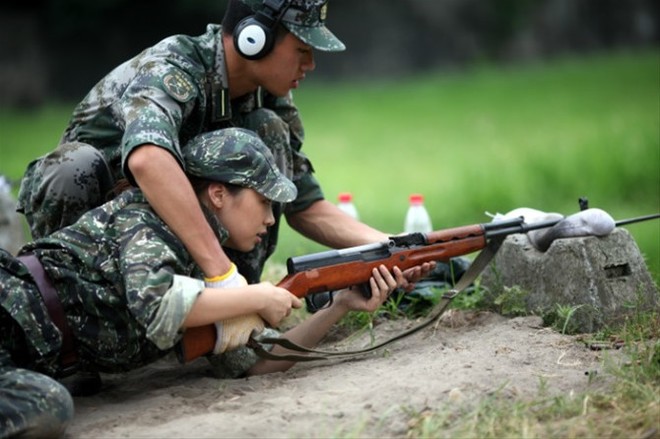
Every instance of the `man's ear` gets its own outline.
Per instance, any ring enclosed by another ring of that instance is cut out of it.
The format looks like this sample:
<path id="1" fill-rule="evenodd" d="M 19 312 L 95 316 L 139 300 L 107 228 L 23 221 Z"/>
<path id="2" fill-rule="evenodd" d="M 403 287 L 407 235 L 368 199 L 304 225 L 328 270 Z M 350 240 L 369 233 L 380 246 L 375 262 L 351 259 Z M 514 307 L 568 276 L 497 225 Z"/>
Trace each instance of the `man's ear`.
<path id="1" fill-rule="evenodd" d="M 207 189 L 207 193 L 209 201 L 214 207 L 218 208 L 222 208 L 227 194 L 227 189 L 223 184 L 219 183 L 210 183 Z"/>

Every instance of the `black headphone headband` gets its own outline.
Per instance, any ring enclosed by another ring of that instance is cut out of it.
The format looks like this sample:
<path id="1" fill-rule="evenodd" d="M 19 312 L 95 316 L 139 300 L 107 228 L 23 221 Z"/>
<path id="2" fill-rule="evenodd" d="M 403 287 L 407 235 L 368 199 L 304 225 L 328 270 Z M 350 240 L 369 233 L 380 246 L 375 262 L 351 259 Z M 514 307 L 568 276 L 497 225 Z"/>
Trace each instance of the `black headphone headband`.
<path id="1" fill-rule="evenodd" d="M 239 54 L 245 58 L 253 60 L 262 58 L 268 54 L 273 47 L 274 43 L 277 26 L 288 7 L 289 0 L 265 0 L 262 7 L 255 13 L 242 19 L 236 26 L 234 33 L 234 45 Z"/>
<path id="2" fill-rule="evenodd" d="M 265 0 L 262 7 L 254 16 L 255 18 L 274 31 L 276 26 L 279 22 L 286 11 L 288 0 Z"/>

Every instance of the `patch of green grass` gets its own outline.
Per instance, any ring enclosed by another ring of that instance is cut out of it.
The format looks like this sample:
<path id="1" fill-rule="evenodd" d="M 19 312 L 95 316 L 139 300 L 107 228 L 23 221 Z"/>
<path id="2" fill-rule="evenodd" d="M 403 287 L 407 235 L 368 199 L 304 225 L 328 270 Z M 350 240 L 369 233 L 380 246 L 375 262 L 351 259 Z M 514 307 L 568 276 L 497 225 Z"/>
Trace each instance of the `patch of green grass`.
<path id="1" fill-rule="evenodd" d="M 660 333 L 660 314 L 656 311 L 638 313 L 618 328 L 610 328 L 608 336 L 623 340 L 628 361 L 622 364 L 605 361 L 605 369 L 615 377 L 615 383 L 604 388 L 595 386 L 583 393 L 554 396 L 547 395 L 543 380 L 539 381 L 538 395 L 528 400 L 511 398 L 501 392 L 495 392 L 473 406 L 458 406 L 452 404 L 436 409 L 410 414 L 408 438 L 427 438 L 434 437 L 457 438 L 471 437 L 488 438 L 516 437 L 533 438 L 559 437 L 568 438 L 601 437 L 626 437 L 649 438 L 657 437 L 660 426 Z M 599 377 L 590 375 L 590 384 L 597 384 Z"/>
<path id="2" fill-rule="evenodd" d="M 69 104 L 51 104 L 34 110 L 25 110 L 19 111 L 6 108 L 0 108 L 0 127 L 2 127 L 2 138 L 0 142 L 0 174 L 7 175 L 13 182 L 18 182 L 22 176 L 29 162 L 34 159 L 50 151 L 56 147 L 63 132 L 74 106 Z"/>

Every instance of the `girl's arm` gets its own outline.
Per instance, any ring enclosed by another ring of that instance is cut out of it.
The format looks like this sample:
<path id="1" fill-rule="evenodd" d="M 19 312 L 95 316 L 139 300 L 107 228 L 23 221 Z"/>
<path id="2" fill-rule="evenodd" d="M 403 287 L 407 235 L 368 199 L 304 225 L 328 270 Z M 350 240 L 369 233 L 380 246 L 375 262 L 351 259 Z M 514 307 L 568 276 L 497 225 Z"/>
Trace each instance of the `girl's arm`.
<path id="1" fill-rule="evenodd" d="M 283 336 L 296 344 L 311 348 L 317 345 L 332 327 L 336 323 L 350 311 L 359 311 L 372 312 L 382 305 L 393 290 L 402 285 L 405 281 L 403 274 L 396 266 L 391 274 L 383 264 L 378 269 L 374 269 L 370 283 L 372 294 L 371 299 L 365 300 L 357 289 L 342 290 L 335 298 L 332 305 L 315 313 L 299 325 L 286 332 Z M 261 359 L 248 371 L 248 375 L 255 375 L 289 370 L 296 362 L 284 361 L 275 361 Z M 271 352 L 275 354 L 285 354 L 291 352 L 279 346 L 275 346 Z"/>
<path id="2" fill-rule="evenodd" d="M 235 288 L 205 288 L 198 297 L 186 317 L 183 324 L 184 328 L 206 325 L 238 316 L 253 314 L 258 314 L 261 318 L 272 326 L 276 326 L 291 312 L 291 308 L 301 308 L 302 301 L 285 289 L 275 286 L 268 282 L 261 283 Z"/>

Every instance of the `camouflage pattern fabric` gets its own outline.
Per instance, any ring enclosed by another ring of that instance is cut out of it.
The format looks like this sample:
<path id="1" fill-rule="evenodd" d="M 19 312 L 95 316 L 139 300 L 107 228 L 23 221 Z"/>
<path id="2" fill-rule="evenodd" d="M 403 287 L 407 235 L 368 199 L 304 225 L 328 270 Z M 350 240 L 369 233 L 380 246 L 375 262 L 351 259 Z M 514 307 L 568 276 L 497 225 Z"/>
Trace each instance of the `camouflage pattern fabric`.
<path id="1" fill-rule="evenodd" d="M 79 142 L 63 143 L 54 151 L 43 158 L 30 163 L 22 181 L 17 210 L 24 214 L 30 227 L 33 239 L 38 239 L 75 222 L 82 214 L 106 201 L 113 185 L 113 178 L 103 155 L 96 149 L 89 145 Z"/>
<path id="2" fill-rule="evenodd" d="M 172 351 L 181 338 L 183 322 L 204 286 L 202 274 L 182 244 L 150 207 L 139 189 L 130 189 L 105 204 L 86 213 L 75 223 L 23 247 L 19 253 L 33 253 L 39 258 L 57 293 L 75 340 L 79 370 L 87 372 L 125 372 L 153 362 Z M 60 377 L 61 333 L 51 320 L 37 286 L 26 266 L 7 251 L 0 249 L 0 380 L 0 393 L 0 425 L 10 433 L 37 432 L 40 437 L 58 435 L 72 416 L 72 399 L 64 388 L 47 376 Z M 245 130 L 230 128 L 196 138 L 185 152 L 190 173 L 226 182 L 241 177 L 243 185 L 271 192 L 274 197 L 287 201 L 295 197 L 297 188 L 275 168 L 273 156 L 256 134 Z M 223 355 L 211 357 L 216 376 L 241 377 L 258 359 L 249 349 L 243 348 Z M 215 216 L 203 209 L 219 241 L 224 242 L 228 235 Z M 233 169 L 222 169 L 226 158 L 226 166 L 233 164 Z M 269 336 L 278 335 L 271 330 Z"/>
<path id="3" fill-rule="evenodd" d="M 227 128 L 227 129 L 206 133 L 198 136 L 190 142 L 184 152 L 184 157 L 188 174 L 194 176 L 253 189 L 270 200 L 281 202 L 290 202 L 296 198 L 297 192 L 295 185 L 280 172 L 276 165 L 272 154 L 261 140 L 253 131 L 237 128 Z"/>
<path id="4" fill-rule="evenodd" d="M 67 425 L 73 417 L 74 412 L 73 401 L 70 395 L 64 387 L 53 379 L 40 373 L 3 365 L 3 354 L 0 350 L 0 439 L 14 437 L 29 438 L 58 438 L 62 436 Z"/>
<path id="5" fill-rule="evenodd" d="M 51 378 L 43 374 L 26 368 L 37 369 L 40 362 L 30 360 L 39 356 L 34 347 L 26 342 L 25 333 L 4 307 L 0 307 L 0 387 L 0 438 L 16 436 L 41 438 L 60 437 L 66 425 L 73 415 L 73 403 L 71 397 L 64 387 Z M 0 267 L 0 291 L 3 296 L 3 302 L 7 301 L 7 296 L 11 296 L 2 285 L 6 284 L 6 280 L 14 275 L 16 283 L 21 283 L 30 291 L 34 292 L 31 283 L 20 278 L 27 278 L 27 270 L 7 253 L 0 249 L 0 255 L 3 261 L 9 261 L 6 270 Z M 45 310 L 35 301 L 28 310 L 13 311 L 18 314 L 28 315 L 34 312 L 31 318 L 43 319 Z M 46 320 L 43 325 L 43 332 L 57 337 L 55 326 Z M 57 353 L 48 352 L 44 355 L 57 359 Z M 24 368 L 18 368 L 15 363 L 22 363 Z"/>
<path id="6" fill-rule="evenodd" d="M 161 357 L 172 349 L 181 336 L 179 329 L 203 286 L 197 267 L 179 241 L 150 208 L 140 191 L 134 189 L 87 213 L 74 224 L 47 237 L 24 246 L 22 252 L 31 252 L 38 256 L 58 293 L 74 337 L 82 370 L 105 372 L 121 372 L 140 367 Z M 38 334 L 37 322 L 20 322 L 26 333 Z M 15 286 L 15 277 L 4 281 L 3 290 L 27 291 Z M 15 299 L 3 299 L 0 304 L 7 309 Z M 34 294 L 25 294 L 24 303 L 34 302 Z M 53 343 L 45 338 L 40 342 L 47 346 Z M 53 350 L 60 349 L 58 340 Z M 22 296 L 13 292 L 12 297 Z"/>
<path id="7" fill-rule="evenodd" d="M 145 143 L 154 143 L 169 151 L 185 168 L 182 151 L 191 139 L 201 133 L 234 126 L 254 130 L 271 150 L 282 173 L 293 181 L 298 191 L 298 199 L 286 205 L 287 212 L 301 211 L 324 196 L 314 176 L 312 165 L 301 151 L 304 133 L 299 115 L 291 96 L 277 97 L 261 90 L 230 102 L 220 25 L 209 24 L 205 33 L 197 37 L 178 35 L 169 37 L 113 70 L 97 84 L 76 108 L 61 141 L 63 145 L 76 142 L 92 146 L 102 155 L 111 175 L 111 185 L 120 178 L 133 179 L 126 166 L 126 158 L 133 149 Z M 99 206 L 96 196 L 76 196 L 84 186 L 94 195 L 104 196 L 105 184 L 90 181 L 98 174 L 93 168 L 97 161 L 81 158 L 73 151 L 65 155 L 55 151 L 31 163 L 23 179 L 18 202 L 18 211 L 25 212 L 34 238 L 44 236 L 74 220 L 78 212 Z M 277 227 L 273 227 L 272 246 L 277 241 Z M 55 187 L 51 186 L 53 175 L 61 182 Z M 256 267 L 263 265 L 262 261 L 249 263 Z M 61 212 L 73 212 L 69 217 L 62 217 Z M 79 178 L 72 171 L 77 169 L 84 178 Z M 284 205 L 275 210 L 278 215 L 282 213 Z M 259 253 L 259 259 L 272 252 Z"/>
<path id="8" fill-rule="evenodd" d="M 275 250 L 277 244 L 282 214 L 291 214 L 305 209 L 315 202 L 323 198 L 323 194 L 313 175 L 314 170 L 311 163 L 300 150 L 302 143 L 302 126 L 296 126 L 300 121 L 295 115 L 297 111 L 294 106 L 283 105 L 281 101 L 277 111 L 266 108 L 241 115 L 242 125 L 250 126 L 269 147 L 274 156 L 277 165 L 284 175 L 293 181 L 298 190 L 298 196 L 292 203 L 285 203 L 272 202 L 275 224 L 269 228 L 267 236 L 250 252 L 246 253 L 224 248 L 226 254 L 237 266 L 239 271 L 249 283 L 257 283 L 261 278 L 264 264 L 267 259 Z M 292 121 L 286 124 L 286 120 Z"/>

